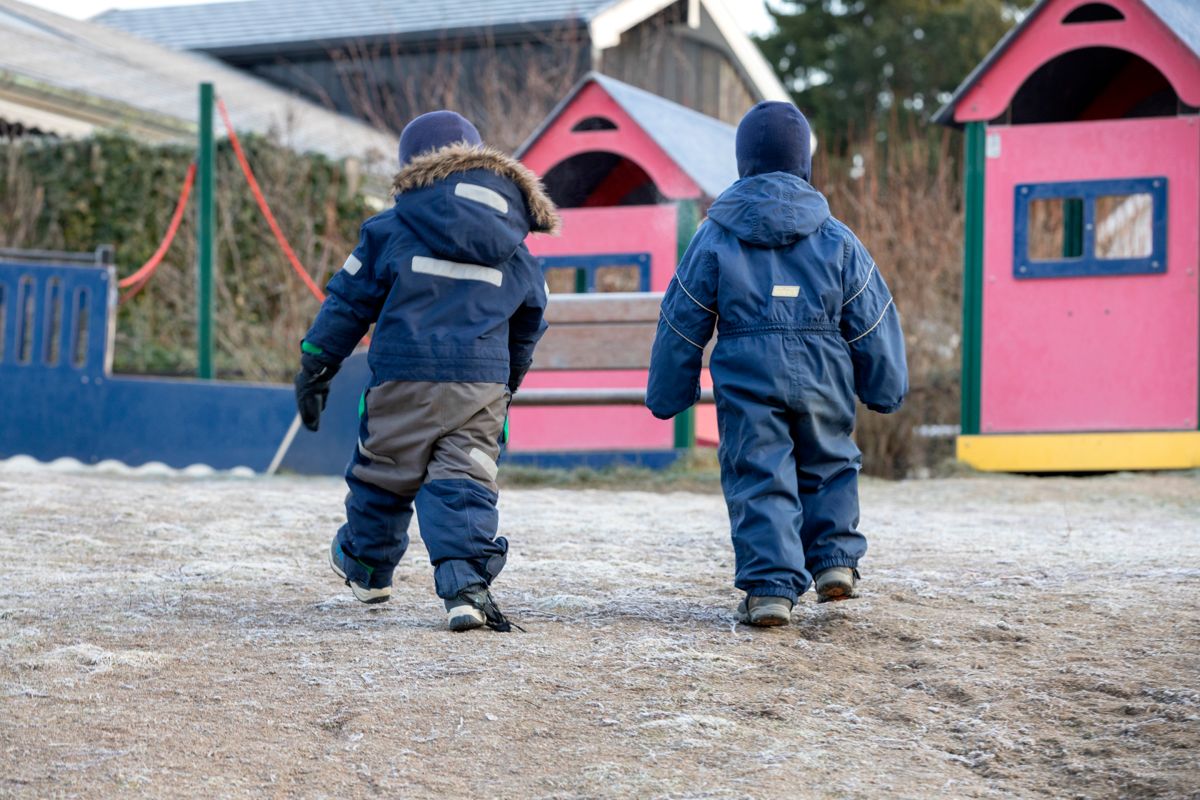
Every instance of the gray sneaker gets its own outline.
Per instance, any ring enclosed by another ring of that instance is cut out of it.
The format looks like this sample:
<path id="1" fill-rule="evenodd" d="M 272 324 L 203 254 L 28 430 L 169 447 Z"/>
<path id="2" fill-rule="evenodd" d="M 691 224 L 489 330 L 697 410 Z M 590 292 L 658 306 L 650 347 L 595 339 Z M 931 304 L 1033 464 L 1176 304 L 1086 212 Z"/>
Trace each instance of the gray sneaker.
<path id="1" fill-rule="evenodd" d="M 790 616 L 793 604 L 789 599 L 781 597 L 759 596 L 748 596 L 742 600 L 738 607 L 739 622 L 756 626 L 778 626 L 790 624 Z"/>
<path id="2" fill-rule="evenodd" d="M 819 603 L 857 598 L 856 587 L 859 576 L 857 569 L 847 567 L 832 567 L 817 574 L 815 578 L 815 587 Z"/>
<path id="3" fill-rule="evenodd" d="M 337 576 L 342 579 L 351 590 L 355 598 L 364 603 L 373 604 L 385 602 L 390 599 L 391 586 L 371 588 L 348 579 L 345 570 L 344 563 L 347 556 L 341 547 L 336 536 L 331 543 L 329 554 L 329 562 L 332 569 Z"/>
<path id="4" fill-rule="evenodd" d="M 485 626 L 500 632 L 509 632 L 514 627 L 524 632 L 523 628 L 510 622 L 499 610 L 487 586 L 481 583 L 466 587 L 453 598 L 443 600 L 447 611 L 447 621 L 449 629 L 456 632 L 467 631 Z"/>

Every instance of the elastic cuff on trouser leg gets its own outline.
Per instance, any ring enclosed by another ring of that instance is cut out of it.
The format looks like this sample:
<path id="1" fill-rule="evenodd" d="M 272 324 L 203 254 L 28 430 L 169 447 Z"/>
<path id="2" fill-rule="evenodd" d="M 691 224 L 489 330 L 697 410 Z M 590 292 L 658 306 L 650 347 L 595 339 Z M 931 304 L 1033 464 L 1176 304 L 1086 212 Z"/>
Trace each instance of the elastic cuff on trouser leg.
<path id="1" fill-rule="evenodd" d="M 435 568 L 434 574 L 436 595 L 444 599 L 452 599 L 467 587 L 481 583 L 489 586 L 506 565 L 508 543 L 504 537 L 496 537 L 494 544 L 503 551 L 484 559 L 450 559 L 440 562 Z"/>
<path id="2" fill-rule="evenodd" d="M 346 546 L 346 538 L 340 530 L 337 538 L 343 554 L 342 568 L 346 575 L 346 580 L 371 589 L 391 587 L 395 566 L 377 566 L 356 558 Z"/>
<path id="3" fill-rule="evenodd" d="M 844 556 L 827 558 L 815 563 L 807 568 L 814 578 L 822 571 L 835 567 L 848 567 L 855 570 L 857 577 L 857 569 L 858 559 Z"/>
<path id="4" fill-rule="evenodd" d="M 746 590 L 746 595 L 750 597 L 780 597 L 788 600 L 794 605 L 798 599 L 798 594 L 792 587 L 788 586 L 775 584 L 776 585 L 761 585 Z"/>

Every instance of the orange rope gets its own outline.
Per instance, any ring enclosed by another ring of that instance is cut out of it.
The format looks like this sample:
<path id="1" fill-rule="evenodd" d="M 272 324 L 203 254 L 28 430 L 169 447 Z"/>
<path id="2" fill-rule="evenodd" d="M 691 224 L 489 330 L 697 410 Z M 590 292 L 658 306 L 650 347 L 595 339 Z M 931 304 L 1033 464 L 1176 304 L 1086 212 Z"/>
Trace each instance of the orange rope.
<path id="1" fill-rule="evenodd" d="M 131 290 L 121 297 L 120 303 L 125 303 L 139 292 L 156 272 L 169 248 L 180 226 L 195 179 L 197 170 L 195 162 L 189 165 L 177 204 L 165 235 L 158 248 L 146 263 L 135 272 L 118 282 L 118 288 Z"/>
<path id="2" fill-rule="evenodd" d="M 319 303 L 324 301 L 325 295 L 300 262 L 281 229 L 254 175 L 247 158 L 235 131 L 223 99 L 217 97 L 218 109 L 229 136 L 232 147 L 246 179 L 261 211 L 277 241 L 295 271 Z"/>

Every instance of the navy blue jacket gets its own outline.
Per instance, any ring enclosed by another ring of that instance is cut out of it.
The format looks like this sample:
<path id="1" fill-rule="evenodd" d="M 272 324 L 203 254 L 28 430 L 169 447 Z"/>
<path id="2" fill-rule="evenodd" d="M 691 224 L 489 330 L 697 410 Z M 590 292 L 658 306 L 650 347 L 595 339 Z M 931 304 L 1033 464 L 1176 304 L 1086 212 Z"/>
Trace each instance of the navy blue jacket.
<path id="1" fill-rule="evenodd" d="M 342 268 L 327 284 L 327 297 L 305 340 L 309 351 L 321 350 L 322 357 L 336 364 L 349 355 L 374 322 L 368 359 L 375 381 L 450 381 L 507 383 L 515 389 L 531 363 L 535 345 L 545 331 L 546 286 L 540 266 L 522 242 L 530 231 L 556 231 L 558 216 L 536 177 L 518 162 L 497 151 L 463 144 L 451 146 L 411 160 L 396 177 L 394 207 L 371 218 L 362 226 L 359 243 Z"/>
<path id="2" fill-rule="evenodd" d="M 831 216 L 826 199 L 802 178 L 777 171 L 738 180 L 713 203 L 666 292 L 651 360 L 647 404 L 656 417 L 667 419 L 692 406 L 698 398 L 703 351 L 715 328 L 719 334 L 713 357 L 713 378 L 719 394 L 723 382 L 755 387 L 780 387 L 780 395 L 805 395 L 846 406 L 853 420 L 853 393 L 872 409 L 886 414 L 898 410 L 908 390 L 906 358 L 899 317 L 886 283 L 864 246 L 845 225 Z M 763 340 L 751 350 L 733 343 L 746 337 Z M 790 342 L 803 342 L 799 351 Z"/>

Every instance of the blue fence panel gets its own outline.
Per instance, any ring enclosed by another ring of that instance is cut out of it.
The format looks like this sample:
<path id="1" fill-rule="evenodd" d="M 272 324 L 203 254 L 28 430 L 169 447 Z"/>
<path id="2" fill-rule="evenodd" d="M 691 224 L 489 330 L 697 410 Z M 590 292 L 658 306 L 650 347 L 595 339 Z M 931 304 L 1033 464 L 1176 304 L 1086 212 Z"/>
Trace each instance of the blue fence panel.
<path id="1" fill-rule="evenodd" d="M 63 371 L 74 375 L 83 383 L 104 375 L 108 362 L 111 332 L 109 309 L 114 273 L 109 267 L 79 267 L 0 263 L 0 340 L 0 372 L 33 368 Z"/>

